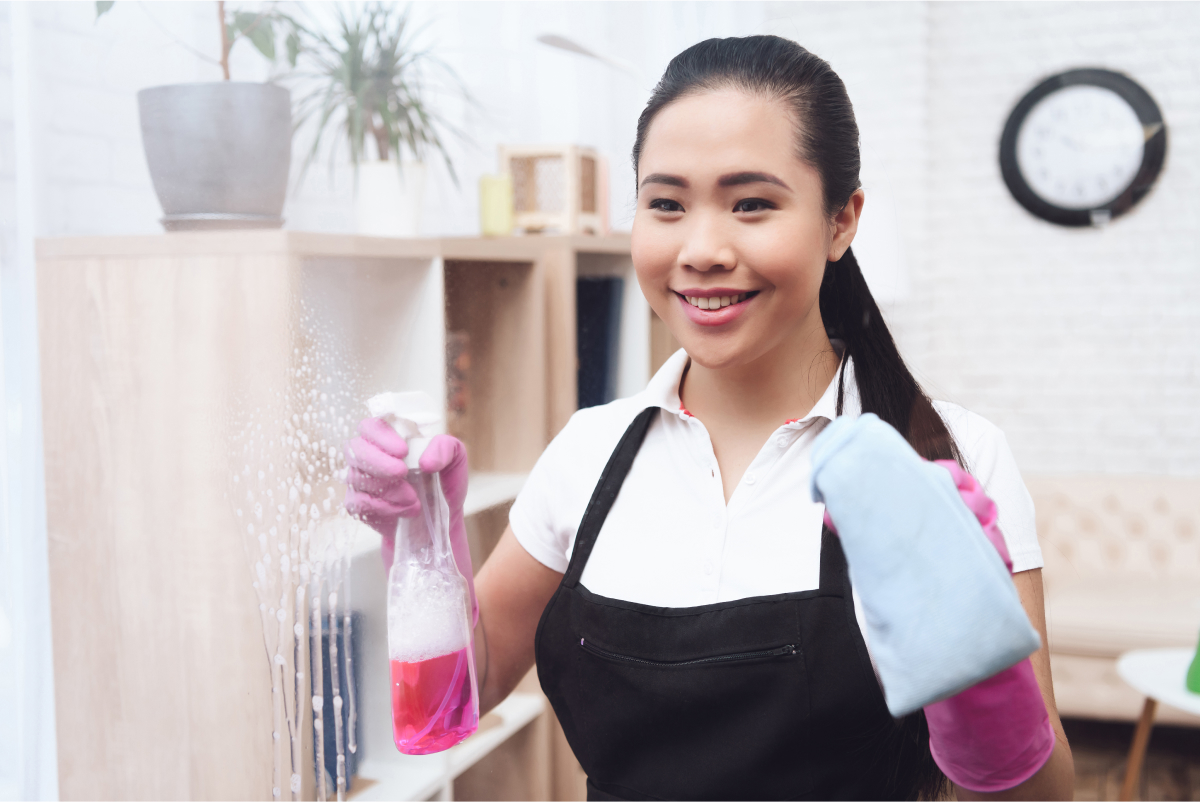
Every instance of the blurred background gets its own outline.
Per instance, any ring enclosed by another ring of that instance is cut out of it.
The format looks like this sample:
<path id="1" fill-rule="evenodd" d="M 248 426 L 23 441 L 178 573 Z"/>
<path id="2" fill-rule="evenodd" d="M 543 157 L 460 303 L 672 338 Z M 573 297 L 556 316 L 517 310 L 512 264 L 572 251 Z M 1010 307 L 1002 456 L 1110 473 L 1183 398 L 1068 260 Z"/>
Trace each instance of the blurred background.
<path id="1" fill-rule="evenodd" d="M 1134 649 L 1195 649 L 1200 626 L 1200 47 L 1200 4 L 1189 2 L 571 2 L 443 2 L 381 7 L 391 20 L 407 14 L 406 48 L 429 52 L 419 98 L 435 117 L 440 144 L 401 151 L 417 209 L 401 232 L 374 229 L 361 199 L 368 178 L 354 168 L 380 156 L 370 134 L 361 154 L 310 115 L 292 136 L 283 231 L 443 238 L 595 236 L 615 268 L 576 243 L 577 275 L 631 275 L 619 263 L 635 205 L 629 156 L 637 117 L 669 58 L 700 39 L 770 33 L 791 38 L 829 61 L 847 85 L 861 132 L 865 211 L 856 253 L 905 358 L 933 397 L 954 401 L 994 422 L 1005 434 L 1038 507 L 1058 703 L 1078 740 L 1079 798 L 1114 798 L 1127 772 L 1126 755 L 1149 690 L 1117 670 L 1118 657 Z M 39 352 L 39 313 L 62 286 L 38 272 L 63 238 L 79 238 L 73 260 L 103 259 L 100 243 L 164 237 L 164 209 L 148 166 L 137 93 L 149 87 L 221 81 L 222 42 L 216 2 L 0 3 L 0 316 L 3 364 L 0 484 L 0 797 L 54 798 L 78 786 L 62 778 L 64 710 L 56 710 L 53 587 L 53 498 L 54 467 L 42 440 L 70 408 L 95 403 L 86 396 L 46 405 L 45 351 Z M 1062 226 L 1021 205 L 1002 173 L 1001 134 L 1023 98 L 1045 79 L 1084 67 L 1125 75 L 1154 100 L 1165 132 L 1165 159 L 1135 200 L 1090 225 Z M 336 44 L 341 20 L 359 20 L 378 6 L 290 2 L 226 4 L 229 72 L 235 82 L 276 83 L 290 90 L 294 122 L 302 101 L 329 86 L 318 62 L 301 50 L 294 67 L 289 59 L 290 20 Z M 505 222 L 522 179 L 500 155 L 500 147 L 576 148 L 596 159 L 595 228 L 557 229 Z M 1135 792 L 1158 798 L 1200 798 L 1200 717 L 1161 700 L 1149 756 Z M 632 392 L 658 361 L 652 320 L 603 399 Z M 569 797 L 570 772 L 560 766 L 535 792 Z M 459 787 L 461 798 L 488 798 L 486 775 Z M 270 47 L 246 20 L 275 14 Z M 429 245 L 431 258 L 446 258 L 446 293 L 453 291 L 451 252 Z M 584 381 L 571 378 L 571 406 L 584 403 Z M 561 425 L 551 399 L 544 436 Z M 491 191 L 499 192 L 500 223 L 487 210 Z M 512 259 L 542 268 L 533 250 Z M 453 363 L 431 381 L 455 381 Z"/>

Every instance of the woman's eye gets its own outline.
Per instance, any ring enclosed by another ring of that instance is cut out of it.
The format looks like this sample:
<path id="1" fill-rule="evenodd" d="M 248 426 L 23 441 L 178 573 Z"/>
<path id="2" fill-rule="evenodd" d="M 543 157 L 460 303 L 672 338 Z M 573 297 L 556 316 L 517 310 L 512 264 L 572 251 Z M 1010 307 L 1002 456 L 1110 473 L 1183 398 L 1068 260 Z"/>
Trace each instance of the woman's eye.
<path id="1" fill-rule="evenodd" d="M 736 203 L 733 212 L 752 213 L 775 208 L 775 205 L 768 201 L 762 199 L 752 198 L 750 199 L 744 199 Z"/>
<path id="2" fill-rule="evenodd" d="M 651 200 L 648 208 L 666 212 L 680 212 L 684 211 L 682 205 L 673 200 L 662 198 Z"/>

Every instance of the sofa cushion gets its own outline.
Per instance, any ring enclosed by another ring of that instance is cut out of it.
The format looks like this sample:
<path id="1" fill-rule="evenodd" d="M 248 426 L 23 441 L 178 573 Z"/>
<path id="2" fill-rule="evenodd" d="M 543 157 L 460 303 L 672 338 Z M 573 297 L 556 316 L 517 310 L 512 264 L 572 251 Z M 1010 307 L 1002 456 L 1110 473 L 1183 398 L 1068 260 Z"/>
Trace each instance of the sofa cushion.
<path id="1" fill-rule="evenodd" d="M 1051 664 L 1057 710 L 1061 716 L 1137 722 L 1146 698 L 1122 680 L 1116 670 L 1116 660 L 1107 658 L 1051 653 Z M 1155 718 L 1156 724 L 1169 724 L 1200 728 L 1200 718 L 1165 704 L 1159 704 Z"/>
<path id="2" fill-rule="evenodd" d="M 1185 578 L 1167 577 L 1158 579 L 1112 576 L 1094 578 L 1050 576 L 1045 580 L 1048 635 L 1051 652 L 1113 658 L 1130 649 L 1166 647 L 1195 647 L 1200 634 L 1200 581 Z"/>

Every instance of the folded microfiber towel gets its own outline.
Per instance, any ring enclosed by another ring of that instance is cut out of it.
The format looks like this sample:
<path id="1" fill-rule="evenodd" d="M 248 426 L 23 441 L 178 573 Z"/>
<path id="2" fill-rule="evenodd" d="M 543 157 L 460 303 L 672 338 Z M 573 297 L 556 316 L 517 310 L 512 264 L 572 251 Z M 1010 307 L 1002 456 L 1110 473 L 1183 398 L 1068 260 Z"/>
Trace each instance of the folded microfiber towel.
<path id="1" fill-rule="evenodd" d="M 870 645 L 890 712 L 896 718 L 955 694 L 1019 662 L 1040 647 L 1040 637 L 1029 622 L 1005 564 L 987 538 L 974 514 L 965 506 L 948 470 L 922 459 L 895 429 L 869 412 L 853 420 L 838 417 L 817 437 L 812 450 L 811 494 L 814 501 L 823 502 L 838 531 L 855 589 L 861 601 Z"/>

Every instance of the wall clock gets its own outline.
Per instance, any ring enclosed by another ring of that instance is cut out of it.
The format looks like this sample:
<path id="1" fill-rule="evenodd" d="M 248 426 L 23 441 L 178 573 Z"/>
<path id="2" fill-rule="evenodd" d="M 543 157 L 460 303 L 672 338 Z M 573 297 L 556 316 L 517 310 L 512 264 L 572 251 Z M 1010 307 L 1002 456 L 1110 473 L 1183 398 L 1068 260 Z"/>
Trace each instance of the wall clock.
<path id="1" fill-rule="evenodd" d="M 1047 78 L 1027 93 L 1014 108 L 1005 125 L 1000 142 L 1000 164 L 1003 177 L 1013 197 L 1031 213 L 1050 222 L 1066 226 L 1101 225 L 1131 209 L 1149 190 L 1163 168 L 1167 136 L 1161 112 L 1152 97 L 1129 77 L 1109 70 L 1089 68 L 1071 70 Z"/>

